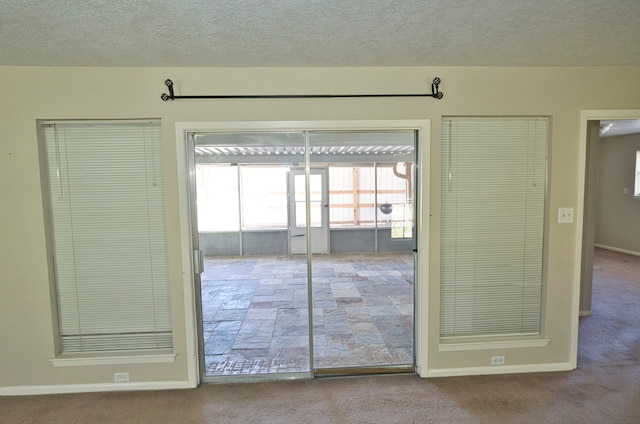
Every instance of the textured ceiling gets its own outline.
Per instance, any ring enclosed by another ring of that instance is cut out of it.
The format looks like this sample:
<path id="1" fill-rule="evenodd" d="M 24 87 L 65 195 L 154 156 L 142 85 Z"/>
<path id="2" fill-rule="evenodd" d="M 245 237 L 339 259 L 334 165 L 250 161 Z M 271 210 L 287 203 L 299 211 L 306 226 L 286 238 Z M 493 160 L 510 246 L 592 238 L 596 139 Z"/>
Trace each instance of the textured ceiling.
<path id="1" fill-rule="evenodd" d="M 640 65 L 640 0 L 239 0 L 0 0 L 0 65 L 239 67 L 443 66 L 569 66 Z"/>

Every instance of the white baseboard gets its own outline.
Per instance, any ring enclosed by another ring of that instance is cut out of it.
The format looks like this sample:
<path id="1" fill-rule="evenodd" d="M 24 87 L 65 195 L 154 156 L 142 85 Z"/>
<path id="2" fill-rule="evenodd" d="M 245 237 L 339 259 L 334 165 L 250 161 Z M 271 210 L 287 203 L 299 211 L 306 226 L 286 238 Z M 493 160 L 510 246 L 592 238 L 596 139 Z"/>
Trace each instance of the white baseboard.
<path id="1" fill-rule="evenodd" d="M 585 311 L 580 311 L 579 314 L 580 317 L 587 316 L 591 316 L 592 314 L 592 310 L 589 310 Z"/>
<path id="2" fill-rule="evenodd" d="M 538 364 L 516 365 L 503 365 L 480 367 L 457 368 L 445 369 L 436 369 L 428 370 L 425 376 L 421 374 L 421 377 L 447 377 L 460 376 L 483 375 L 512 374 L 522 373 L 545 372 L 570 371 L 576 368 L 570 363 L 552 363 L 550 364 Z"/>
<path id="3" fill-rule="evenodd" d="M 636 256 L 640 256 L 640 252 L 633 251 L 629 250 L 601 244 L 594 244 L 595 247 L 602 248 L 602 249 L 614 251 L 631 255 Z"/>
<path id="4" fill-rule="evenodd" d="M 195 388 L 186 381 L 162 381 L 160 382 L 138 382 L 116 383 L 81 384 L 59 385 L 11 386 L 13 387 L 0 387 L 0 396 L 16 396 L 37 395 L 60 394 L 97 392 L 120 391 L 162 390 Z"/>

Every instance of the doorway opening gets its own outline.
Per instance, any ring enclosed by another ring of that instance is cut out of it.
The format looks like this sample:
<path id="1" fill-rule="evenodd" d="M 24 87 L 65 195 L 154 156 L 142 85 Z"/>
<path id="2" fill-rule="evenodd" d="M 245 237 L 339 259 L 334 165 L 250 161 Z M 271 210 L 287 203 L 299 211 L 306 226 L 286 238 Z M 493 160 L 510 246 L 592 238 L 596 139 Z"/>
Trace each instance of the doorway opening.
<path id="1" fill-rule="evenodd" d="M 191 175 L 193 244 L 202 264 L 196 275 L 200 328 L 201 381 L 308 377 L 323 374 L 344 374 L 415 371 L 414 341 L 416 232 L 417 130 L 353 131 L 304 131 L 219 132 L 209 131 L 188 133 Z"/>
<path id="2" fill-rule="evenodd" d="M 640 149 L 640 110 L 611 110 L 607 111 L 582 111 L 579 197 L 581 250 L 578 263 L 580 279 L 579 296 L 579 347 L 576 340 L 577 363 L 606 358 L 606 364 L 612 364 L 619 358 L 629 358 L 628 352 L 633 351 L 633 340 L 638 338 L 635 329 L 621 326 L 614 323 L 633 322 L 628 315 L 628 307 L 640 294 L 637 289 L 638 280 L 628 278 L 638 263 L 637 229 L 635 217 L 640 209 L 640 201 L 634 197 L 634 186 L 637 170 L 634 160 L 634 153 Z M 616 335 L 612 338 L 602 338 L 602 334 Z M 610 348 L 615 338 L 615 349 Z"/>

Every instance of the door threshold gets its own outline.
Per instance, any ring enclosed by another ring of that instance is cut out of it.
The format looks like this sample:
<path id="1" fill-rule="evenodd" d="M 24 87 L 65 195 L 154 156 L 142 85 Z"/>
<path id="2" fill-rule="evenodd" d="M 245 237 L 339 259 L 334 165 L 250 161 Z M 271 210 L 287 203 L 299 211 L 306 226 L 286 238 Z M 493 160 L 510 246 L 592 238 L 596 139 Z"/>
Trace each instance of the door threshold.
<path id="1" fill-rule="evenodd" d="M 322 377 L 345 376 L 368 375 L 387 374 L 410 373 L 416 373 L 415 366 L 411 365 L 402 365 L 398 366 L 381 366 L 367 367 L 335 368 L 330 368 L 314 369 L 314 377 Z"/>
<path id="2" fill-rule="evenodd" d="M 206 375 L 201 378 L 201 384 L 233 383 L 265 382 L 288 380 L 296 380 L 313 379 L 312 375 L 308 372 L 273 373 L 257 374 L 217 375 Z"/>

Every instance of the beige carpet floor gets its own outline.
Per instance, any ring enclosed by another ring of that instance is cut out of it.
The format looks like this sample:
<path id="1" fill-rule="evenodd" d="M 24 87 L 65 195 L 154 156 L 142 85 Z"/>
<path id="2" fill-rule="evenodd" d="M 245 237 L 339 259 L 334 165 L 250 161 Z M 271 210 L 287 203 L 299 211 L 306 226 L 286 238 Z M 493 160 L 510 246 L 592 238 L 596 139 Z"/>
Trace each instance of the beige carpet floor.
<path id="1" fill-rule="evenodd" d="M 123 392 L 0 398 L 0 423 L 395 423 L 525 423 L 638 424 L 640 418 L 640 258 L 599 250 L 595 260 L 593 315 L 580 319 L 579 368 L 570 372 L 422 379 L 414 375 L 404 375 L 284 381 L 263 383 L 211 384 L 190 390 L 143 392 Z"/>

